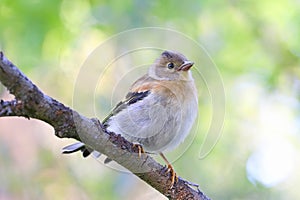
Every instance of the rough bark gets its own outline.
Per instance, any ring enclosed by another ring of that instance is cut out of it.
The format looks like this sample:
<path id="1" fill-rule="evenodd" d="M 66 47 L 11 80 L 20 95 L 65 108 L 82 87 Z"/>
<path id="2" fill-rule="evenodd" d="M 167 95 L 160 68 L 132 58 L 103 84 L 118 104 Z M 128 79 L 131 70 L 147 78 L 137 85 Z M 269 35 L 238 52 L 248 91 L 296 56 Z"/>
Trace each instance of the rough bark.
<path id="1" fill-rule="evenodd" d="M 206 200 L 210 199 L 200 191 L 199 188 L 195 189 L 190 186 L 189 182 L 179 178 L 178 182 L 171 187 L 170 174 L 166 172 L 166 168 L 158 163 L 150 156 L 146 154 L 142 154 L 140 158 L 138 155 L 138 148 L 133 146 L 132 144 L 116 133 L 108 133 L 100 127 L 102 127 L 98 120 L 88 118 L 82 115 L 43 93 L 38 87 L 34 84 L 13 64 L 0 51 L 0 81 L 16 98 L 11 101 L 0 101 L 0 117 L 17 116 L 28 118 L 33 118 L 41 120 L 51 125 L 54 129 L 56 136 L 60 138 L 73 138 L 83 142 L 90 147 L 104 154 L 126 168 L 140 178 L 164 195 L 170 199 L 183 199 L 181 200 L 192 199 Z"/>

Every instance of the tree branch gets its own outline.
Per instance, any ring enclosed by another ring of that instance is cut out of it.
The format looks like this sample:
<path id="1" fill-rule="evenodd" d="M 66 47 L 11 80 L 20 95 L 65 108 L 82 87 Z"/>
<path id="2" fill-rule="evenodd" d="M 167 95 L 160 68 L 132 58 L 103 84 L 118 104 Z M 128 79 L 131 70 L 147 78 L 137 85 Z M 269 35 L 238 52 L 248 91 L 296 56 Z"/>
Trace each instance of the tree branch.
<path id="1" fill-rule="evenodd" d="M 48 123 L 54 128 L 56 136 L 60 138 L 73 138 L 83 142 L 90 147 L 104 154 L 129 170 L 157 190 L 170 199 L 191 199 L 208 200 L 209 198 L 203 194 L 200 190 L 196 190 L 190 187 L 188 182 L 180 178 L 176 184 L 171 189 L 171 181 L 168 173 L 166 173 L 166 168 L 161 165 L 148 155 L 143 153 L 141 157 L 138 156 L 138 149 L 119 135 L 112 133 L 108 133 L 103 130 L 99 121 L 95 119 L 90 119 L 81 115 L 77 112 L 73 110 L 52 98 L 46 95 L 35 85 L 13 64 L 0 51 L 0 80 L 5 87 L 15 96 L 15 100 L 9 101 L 0 100 L 0 117 L 13 116 L 21 116 L 29 119 L 32 118 L 38 119 Z"/>

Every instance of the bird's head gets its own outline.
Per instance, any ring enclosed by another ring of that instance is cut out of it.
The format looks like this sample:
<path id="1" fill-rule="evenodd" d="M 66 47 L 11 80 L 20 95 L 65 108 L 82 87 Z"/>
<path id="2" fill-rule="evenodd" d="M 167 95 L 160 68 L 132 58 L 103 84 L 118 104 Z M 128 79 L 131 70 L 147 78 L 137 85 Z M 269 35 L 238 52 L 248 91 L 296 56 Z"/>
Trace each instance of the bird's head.
<path id="1" fill-rule="evenodd" d="M 190 69 L 192 67 L 194 63 L 188 60 L 185 56 L 180 53 L 171 51 L 164 51 L 160 56 L 149 69 L 149 76 L 155 79 L 160 80 L 185 80 L 187 81 L 192 80 Z"/>

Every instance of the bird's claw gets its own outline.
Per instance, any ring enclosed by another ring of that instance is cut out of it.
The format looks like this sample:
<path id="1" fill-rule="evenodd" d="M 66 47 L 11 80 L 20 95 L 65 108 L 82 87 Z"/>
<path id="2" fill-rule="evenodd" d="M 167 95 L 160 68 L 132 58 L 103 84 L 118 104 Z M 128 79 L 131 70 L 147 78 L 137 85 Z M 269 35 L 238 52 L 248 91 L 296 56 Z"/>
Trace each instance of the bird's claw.
<path id="1" fill-rule="evenodd" d="M 174 184 L 178 182 L 178 177 L 174 169 L 171 164 L 168 164 L 166 172 L 166 174 L 169 173 L 171 174 L 171 187 L 170 187 L 171 189 L 174 185 Z"/>
<path id="2" fill-rule="evenodd" d="M 141 157 L 142 153 L 146 153 L 145 152 L 143 148 L 140 144 L 133 143 L 133 147 L 132 145 L 133 148 L 138 148 L 138 156 Z"/>

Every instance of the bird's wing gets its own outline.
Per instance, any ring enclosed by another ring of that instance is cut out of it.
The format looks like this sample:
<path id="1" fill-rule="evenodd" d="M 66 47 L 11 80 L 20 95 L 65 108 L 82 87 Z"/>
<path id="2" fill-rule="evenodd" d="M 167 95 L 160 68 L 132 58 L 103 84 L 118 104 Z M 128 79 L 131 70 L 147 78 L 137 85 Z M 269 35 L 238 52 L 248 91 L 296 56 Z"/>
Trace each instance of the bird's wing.
<path id="1" fill-rule="evenodd" d="M 124 100 L 118 103 L 115 107 L 106 118 L 102 122 L 105 128 L 107 125 L 107 123 L 110 118 L 118 113 L 122 110 L 135 103 L 143 99 L 150 94 L 150 90 L 145 90 L 147 91 L 133 92 L 129 92 L 126 96 Z"/>
<path id="2" fill-rule="evenodd" d="M 105 128 L 107 126 L 107 122 L 108 122 L 110 118 L 118 113 L 122 110 L 135 103 L 143 99 L 148 96 L 153 88 L 155 80 L 146 74 L 137 80 L 133 83 L 130 89 L 130 92 L 128 92 L 124 100 L 118 103 L 115 107 L 110 113 L 102 122 Z"/>

